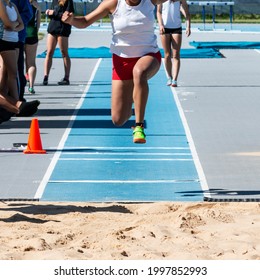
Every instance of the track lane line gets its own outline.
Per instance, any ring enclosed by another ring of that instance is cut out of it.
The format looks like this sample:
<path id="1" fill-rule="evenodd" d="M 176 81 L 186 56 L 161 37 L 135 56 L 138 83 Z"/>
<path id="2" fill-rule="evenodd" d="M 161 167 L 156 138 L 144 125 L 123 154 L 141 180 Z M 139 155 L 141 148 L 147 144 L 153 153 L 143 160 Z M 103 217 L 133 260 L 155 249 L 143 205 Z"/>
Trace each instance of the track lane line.
<path id="1" fill-rule="evenodd" d="M 90 79 L 88 83 L 83 91 L 83 93 L 71 117 L 67 128 L 66 128 L 64 133 L 58 146 L 58 151 L 54 153 L 54 155 L 48 168 L 35 194 L 34 199 L 40 199 L 42 196 L 47 184 L 48 184 L 49 180 L 54 169 L 60 157 L 61 153 L 72 127 L 77 115 L 77 112 L 81 107 L 84 101 L 84 99 L 88 92 L 89 87 L 90 87 L 92 82 L 94 79 L 95 75 L 102 60 L 100 57 L 97 62 L 90 77 Z"/>
<path id="2" fill-rule="evenodd" d="M 171 87 L 172 94 L 178 110 L 186 135 L 192 155 L 194 161 L 195 167 L 197 171 L 201 187 L 204 192 L 209 191 L 209 189 L 205 174 L 202 167 L 196 148 L 194 143 L 190 129 L 185 115 L 179 99 L 178 94 L 175 88 Z M 164 60 L 163 62 L 164 68 L 166 73 L 166 71 Z"/>

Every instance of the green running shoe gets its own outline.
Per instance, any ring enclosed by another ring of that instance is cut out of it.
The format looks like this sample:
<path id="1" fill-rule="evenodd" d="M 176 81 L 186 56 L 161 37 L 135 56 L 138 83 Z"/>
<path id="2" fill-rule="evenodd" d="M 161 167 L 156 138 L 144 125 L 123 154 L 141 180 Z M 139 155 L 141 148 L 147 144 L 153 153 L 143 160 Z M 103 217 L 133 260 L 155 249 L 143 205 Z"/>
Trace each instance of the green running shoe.
<path id="1" fill-rule="evenodd" d="M 35 91 L 33 87 L 29 87 L 28 90 L 29 94 L 35 94 Z"/>
<path id="2" fill-rule="evenodd" d="M 133 142 L 136 143 L 142 143 L 142 144 L 146 143 L 146 135 L 145 135 L 143 127 L 139 126 L 135 126 L 137 127 L 134 127 L 133 134 Z"/>

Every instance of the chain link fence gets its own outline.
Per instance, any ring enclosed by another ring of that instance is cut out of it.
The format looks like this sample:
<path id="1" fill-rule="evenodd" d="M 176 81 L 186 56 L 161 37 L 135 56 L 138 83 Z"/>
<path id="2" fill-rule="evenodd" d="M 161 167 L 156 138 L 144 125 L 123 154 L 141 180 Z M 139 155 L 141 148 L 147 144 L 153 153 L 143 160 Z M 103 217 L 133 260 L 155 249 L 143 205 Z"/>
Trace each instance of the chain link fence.
<path id="1" fill-rule="evenodd" d="M 233 0 L 234 4 L 233 10 L 234 14 L 254 14 L 259 15 L 260 13 L 260 0 Z M 74 0 L 75 13 L 79 15 L 84 15 L 87 13 L 89 13 L 97 7 L 102 1 L 103 0 Z M 229 6 L 216 6 L 216 14 L 220 15 L 221 14 L 228 14 L 229 12 Z M 44 1 L 38 0 L 40 4 L 43 13 L 45 13 L 46 9 L 50 8 L 51 4 L 51 1 Z M 194 5 L 190 6 L 190 13 L 193 14 L 200 14 L 201 12 L 201 7 L 197 5 Z M 212 11 L 212 6 L 207 6 L 206 9 L 206 13 L 211 15 Z M 210 2 L 205 0 L 196 1 L 196 0 L 192 2 Z M 229 2 L 224 0 L 220 0 L 216 2 Z"/>

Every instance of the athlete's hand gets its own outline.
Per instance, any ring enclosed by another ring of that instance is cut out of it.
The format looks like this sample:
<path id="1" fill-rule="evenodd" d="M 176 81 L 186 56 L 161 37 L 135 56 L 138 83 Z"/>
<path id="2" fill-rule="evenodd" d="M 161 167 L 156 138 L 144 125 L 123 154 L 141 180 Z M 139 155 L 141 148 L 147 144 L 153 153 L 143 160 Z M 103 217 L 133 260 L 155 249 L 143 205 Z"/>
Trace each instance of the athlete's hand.
<path id="1" fill-rule="evenodd" d="M 189 37 L 191 33 L 191 29 L 190 28 L 186 28 L 186 36 Z"/>
<path id="2" fill-rule="evenodd" d="M 47 14 L 45 15 L 52 16 L 54 12 L 54 10 L 47 9 L 45 13 Z"/>
<path id="3" fill-rule="evenodd" d="M 69 24 L 73 24 L 72 23 L 74 17 L 74 14 L 70 12 L 66 11 L 65 11 L 62 16 L 61 20 L 65 23 Z"/>
<path id="4" fill-rule="evenodd" d="M 160 35 L 166 34 L 165 33 L 165 31 L 164 26 L 159 26 L 159 31 Z"/>

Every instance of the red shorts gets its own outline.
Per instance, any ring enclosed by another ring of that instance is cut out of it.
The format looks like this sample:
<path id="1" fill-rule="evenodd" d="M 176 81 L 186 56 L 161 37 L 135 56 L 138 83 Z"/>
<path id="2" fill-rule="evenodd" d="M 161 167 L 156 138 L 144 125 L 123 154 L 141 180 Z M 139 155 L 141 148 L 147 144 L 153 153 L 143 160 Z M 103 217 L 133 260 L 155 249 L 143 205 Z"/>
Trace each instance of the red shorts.
<path id="1" fill-rule="evenodd" d="M 130 58 L 126 58 L 118 56 L 114 54 L 113 53 L 112 60 L 113 64 L 112 73 L 112 80 L 132 80 L 133 78 L 133 69 L 136 63 L 140 58 L 141 57 Z M 161 54 L 159 51 L 156 53 L 148 53 L 147 55 L 155 57 L 158 61 L 160 64 L 161 62 Z"/>

